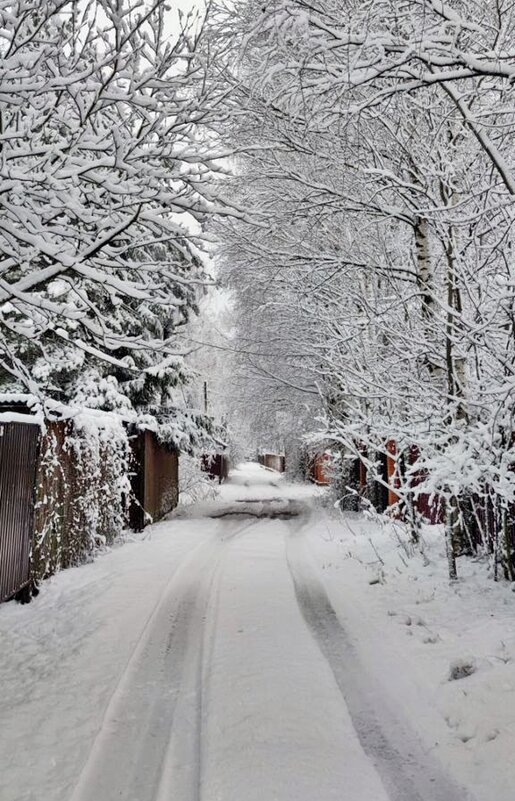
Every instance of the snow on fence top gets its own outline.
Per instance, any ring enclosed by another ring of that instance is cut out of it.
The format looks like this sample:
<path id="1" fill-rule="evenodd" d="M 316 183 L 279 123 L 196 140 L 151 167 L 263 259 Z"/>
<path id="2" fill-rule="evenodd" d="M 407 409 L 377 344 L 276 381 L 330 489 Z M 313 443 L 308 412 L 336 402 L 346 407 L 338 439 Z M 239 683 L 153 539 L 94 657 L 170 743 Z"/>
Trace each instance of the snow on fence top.
<path id="1" fill-rule="evenodd" d="M 0 393 L 0 423 L 17 422 L 39 424 L 43 430 L 50 421 L 73 421 L 76 426 L 84 430 L 96 431 L 101 430 L 121 431 L 125 427 L 131 427 L 139 431 L 151 431 L 165 447 L 177 451 L 188 450 L 190 440 L 194 439 L 194 432 L 196 424 L 194 415 L 187 415 L 178 410 L 167 410 L 167 414 L 156 416 L 129 409 L 113 412 L 81 406 L 71 406 L 49 398 L 42 399 L 30 394 L 14 393 Z"/>
<path id="2" fill-rule="evenodd" d="M 126 424 L 134 424 L 138 429 L 145 430 L 150 427 L 145 419 L 140 419 L 136 412 L 132 413 L 128 412 L 123 414 L 84 407 L 75 407 L 50 399 L 41 399 L 29 394 L 15 393 L 0 393 L 0 423 L 14 422 L 32 424 L 38 424 L 44 429 L 50 421 L 73 421 L 74 425 L 84 431 L 89 430 L 93 432 L 101 430 L 121 431 Z"/>

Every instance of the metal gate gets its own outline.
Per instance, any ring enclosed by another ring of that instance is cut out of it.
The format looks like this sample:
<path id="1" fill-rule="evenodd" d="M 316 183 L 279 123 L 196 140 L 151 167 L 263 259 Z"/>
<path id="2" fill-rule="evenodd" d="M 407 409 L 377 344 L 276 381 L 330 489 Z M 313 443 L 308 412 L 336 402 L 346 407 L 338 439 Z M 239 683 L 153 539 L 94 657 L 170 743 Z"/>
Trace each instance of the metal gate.
<path id="1" fill-rule="evenodd" d="M 37 455 L 40 427 L 32 423 L 0 423 L 0 602 L 11 597 L 28 583 L 30 578 L 30 552 L 33 524 L 34 499 Z"/>
<path id="2" fill-rule="evenodd" d="M 136 530 L 142 530 L 150 521 L 157 521 L 177 506 L 179 495 L 178 472 L 178 455 L 175 450 L 160 443 L 154 433 L 147 430 L 138 432 L 130 439 L 133 452 L 133 468 L 131 479 L 133 498 L 130 509 L 130 526 Z"/>

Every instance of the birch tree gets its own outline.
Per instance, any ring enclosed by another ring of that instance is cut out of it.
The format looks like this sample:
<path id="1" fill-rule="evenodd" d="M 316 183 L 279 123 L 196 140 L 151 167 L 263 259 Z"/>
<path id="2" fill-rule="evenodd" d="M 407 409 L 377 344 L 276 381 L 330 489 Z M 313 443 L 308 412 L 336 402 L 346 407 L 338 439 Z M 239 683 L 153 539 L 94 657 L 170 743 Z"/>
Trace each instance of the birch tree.
<path id="1" fill-rule="evenodd" d="M 245 46 L 224 67 L 240 98 L 241 113 L 230 133 L 247 155 L 237 164 L 243 199 L 251 203 L 255 226 L 235 224 L 228 235 L 240 254 L 234 261 L 241 276 L 251 258 L 248 283 L 264 280 L 281 308 L 282 344 L 286 353 L 303 352 L 303 360 L 291 382 L 309 375 L 327 409 L 325 434 L 360 458 L 380 482 L 376 458 L 391 440 L 397 443 L 398 493 L 406 504 L 415 493 L 435 493 L 446 499 L 448 552 L 451 578 L 456 576 L 455 557 L 464 549 L 482 546 L 499 550 L 505 575 L 512 576 L 514 562 L 509 519 L 513 502 L 511 385 L 513 372 L 512 197 L 509 155 L 514 122 L 507 63 L 514 12 L 506 6 L 483 10 L 461 3 L 410 2 L 401 7 L 388 2 L 351 3 L 340 0 L 325 0 L 315 6 L 301 1 L 271 3 L 258 12 L 241 3 L 236 24 Z M 409 466 L 409 452 L 416 445 L 420 455 L 417 467 Z M 411 477 L 416 471 L 426 476 L 414 492 Z M 472 506 L 475 523 L 465 520 Z"/>

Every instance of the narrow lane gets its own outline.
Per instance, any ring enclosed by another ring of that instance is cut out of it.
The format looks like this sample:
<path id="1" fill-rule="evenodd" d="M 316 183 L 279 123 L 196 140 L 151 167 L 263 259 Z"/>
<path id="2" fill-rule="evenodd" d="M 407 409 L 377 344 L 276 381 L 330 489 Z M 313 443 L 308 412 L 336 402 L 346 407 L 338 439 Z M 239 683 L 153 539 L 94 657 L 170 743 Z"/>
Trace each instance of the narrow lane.
<path id="1" fill-rule="evenodd" d="M 202 666 L 206 617 L 224 554 L 235 538 L 242 535 L 253 522 L 237 525 L 233 522 L 227 523 L 220 538 L 202 543 L 182 562 L 165 588 L 160 601 L 144 630 L 106 710 L 103 722 L 71 797 L 71 801 L 152 801 L 165 798 L 177 801 L 197 801 L 200 797 L 200 720 L 202 712 Z"/>
<path id="2" fill-rule="evenodd" d="M 331 670 L 308 630 L 298 607 L 286 557 L 286 543 L 295 521 L 276 520 L 264 520 L 248 529 L 233 545 L 224 565 L 219 584 L 219 594 L 208 662 L 205 667 L 204 706 L 202 728 L 202 801 L 313 801 L 386 801 L 387 797 L 377 773 L 359 743 L 346 707 Z"/>
<path id="3" fill-rule="evenodd" d="M 102 725 L 75 786 L 70 801 L 242 801 L 273 801 L 340 801 L 388 801 L 381 782 L 361 747 L 331 670 L 307 628 L 298 607 L 286 557 L 286 545 L 293 523 L 278 519 L 275 499 L 270 505 L 271 520 L 263 517 L 268 505 L 261 500 L 256 519 L 228 514 L 217 538 L 200 544 L 182 563 L 173 576 L 143 634 L 107 708 Z M 280 517 L 287 517 L 283 503 Z"/>
<path id="4" fill-rule="evenodd" d="M 104 611 L 106 622 L 112 612 L 124 631 L 122 641 L 130 654 L 102 705 L 88 716 L 76 717 L 71 696 L 78 682 L 66 689 L 63 676 L 79 667 L 85 645 L 90 655 L 106 646 L 105 627 L 99 624 L 81 634 L 80 647 L 64 666 L 54 666 L 66 694 L 54 708 L 46 707 L 52 729 L 61 727 L 60 750 L 52 776 L 44 762 L 45 751 L 34 753 L 35 774 L 8 784 L 16 789 L 4 801 L 39 801 L 40 776 L 45 776 L 45 797 L 51 801 L 327 801 L 465 801 L 469 797 L 443 774 L 429 753 L 422 749 L 409 725 L 380 697 L 331 603 L 309 549 L 312 510 L 299 499 L 291 500 L 273 485 L 267 489 L 251 484 L 224 488 L 224 497 L 203 511 L 210 516 L 162 524 L 160 541 L 145 543 L 142 551 L 154 560 L 165 559 L 172 575 L 155 596 L 155 611 L 138 623 L 138 639 L 126 623 L 139 607 L 137 599 L 130 597 L 132 613 L 121 606 Z M 80 761 L 66 763 L 66 736 L 77 728 L 76 719 L 93 733 L 81 739 Z M 172 539 L 177 529 L 195 540 L 178 558 Z M 81 603 L 84 613 L 100 607 L 92 580 Z M 51 674 L 37 685 L 43 698 L 55 677 Z M 101 563 L 84 569 L 84 575 L 101 573 Z M 128 559 L 131 569 L 126 578 L 136 575 L 136 559 Z M 66 631 L 73 631 L 73 611 L 69 613 Z M 106 576 L 113 580 L 114 553 Z"/>

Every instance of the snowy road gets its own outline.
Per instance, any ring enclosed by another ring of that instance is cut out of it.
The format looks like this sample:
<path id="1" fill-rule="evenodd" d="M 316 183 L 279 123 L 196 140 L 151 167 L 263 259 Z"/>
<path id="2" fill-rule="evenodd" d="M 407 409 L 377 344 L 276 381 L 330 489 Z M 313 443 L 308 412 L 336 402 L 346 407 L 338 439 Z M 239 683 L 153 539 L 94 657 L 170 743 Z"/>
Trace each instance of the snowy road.
<path id="1" fill-rule="evenodd" d="M 387 798 L 369 765 L 356 766 L 365 762 L 331 672 L 315 641 L 307 633 L 296 599 L 287 559 L 287 541 L 298 531 L 302 518 L 293 518 L 291 523 L 263 518 L 246 520 L 228 518 L 217 537 L 202 544 L 180 564 L 164 591 L 158 606 L 149 620 L 109 704 L 103 723 L 71 798 L 75 801 L 111 801 L 122 798 L 132 801 L 214 801 L 218 799 L 341 799 Z M 267 503 L 260 508 L 266 514 Z"/>
<path id="2" fill-rule="evenodd" d="M 405 722 L 397 719 L 372 683 L 330 601 L 320 573 L 310 556 L 307 538 L 312 512 L 310 506 L 274 487 L 236 484 L 227 489 L 225 500 L 207 510 L 216 517 L 161 524 L 162 537 L 142 545 L 149 560 L 139 584 L 140 604 L 127 587 L 111 610 L 111 625 L 120 631 L 118 645 L 102 662 L 106 631 L 97 594 L 85 592 L 82 610 L 91 627 L 82 633 L 73 656 L 63 651 L 63 662 L 50 663 L 37 652 L 33 669 L 45 663 L 46 671 L 27 685 L 28 696 L 7 709 L 1 738 L 1 801 L 242 801 L 463 801 L 468 797 L 446 778 Z M 96 675 L 94 693 L 74 702 L 78 684 L 65 681 L 70 670 Z M 32 713 L 40 731 L 9 738 L 9 721 Z M 28 623 L 38 616 L 38 602 L 29 610 L 16 609 L 1 619 Z M 180 548 L 169 551 L 172 526 L 189 527 Z M 94 575 L 98 565 L 110 558 L 114 569 L 128 545 L 88 568 Z M 52 610 L 72 624 L 74 611 Z M 2 687 L 9 678 L 8 666 L 2 664 Z M 270 478 L 254 469 L 255 483 Z M 25 761 L 18 751 L 23 736 Z M 128 559 L 128 581 L 135 565 Z M 109 574 L 112 593 L 118 580 Z"/>

